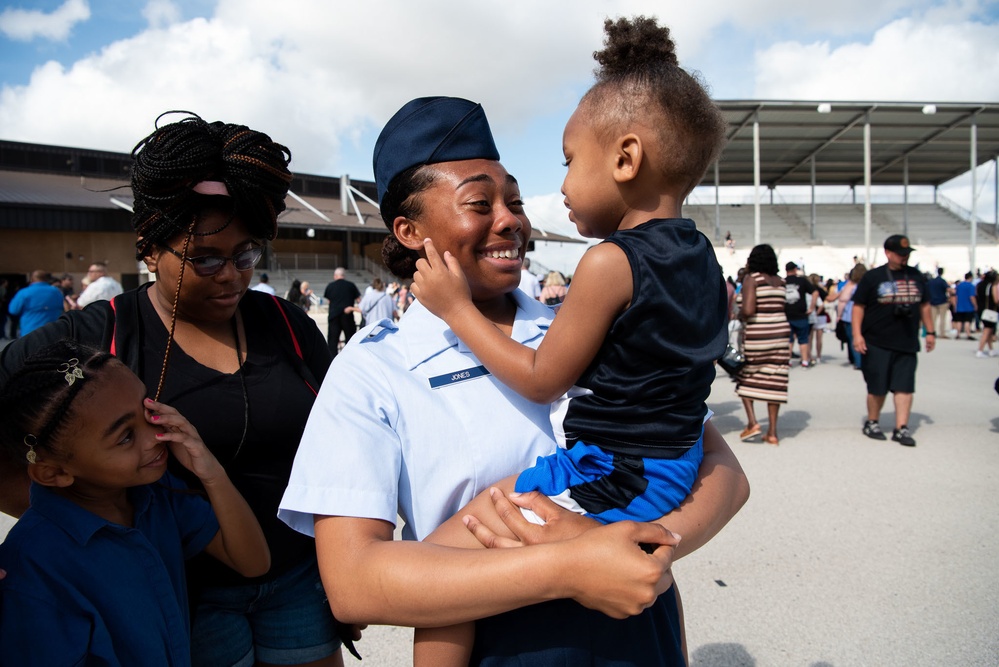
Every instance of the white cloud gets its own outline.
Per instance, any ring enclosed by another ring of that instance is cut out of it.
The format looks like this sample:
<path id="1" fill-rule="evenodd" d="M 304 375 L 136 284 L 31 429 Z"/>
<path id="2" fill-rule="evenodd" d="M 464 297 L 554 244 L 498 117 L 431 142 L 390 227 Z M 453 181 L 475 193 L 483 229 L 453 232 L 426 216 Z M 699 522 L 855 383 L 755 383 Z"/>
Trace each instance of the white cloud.
<path id="1" fill-rule="evenodd" d="M 62 5 L 49 14 L 36 10 L 29 10 L 7 7 L 0 15 L 0 32 L 10 39 L 20 41 L 30 41 L 36 38 L 40 38 L 56 41 L 66 40 L 75 24 L 90 19 L 90 10 L 87 0 L 67 0 Z"/>
<path id="2" fill-rule="evenodd" d="M 941 0 L 838 0 L 834 2 L 802 2 L 798 0 L 756 0 L 739 2 L 730 0 L 706 0 L 697 6 L 703 14 L 717 18 L 724 17 L 726 21 L 764 36 L 769 32 L 772 37 L 775 30 L 789 28 L 797 33 L 819 31 L 825 34 L 854 34 L 873 30 L 902 13 L 908 15 L 931 7 Z"/>
<path id="3" fill-rule="evenodd" d="M 349 5 L 318 0 L 293 0 L 276 9 L 272 0 L 220 0 L 212 18 L 177 22 L 170 4 L 154 0 L 146 5 L 146 17 L 154 26 L 130 39 L 117 41 L 67 67 L 51 62 L 37 68 L 27 85 L 0 89 L 0 135 L 10 139 L 126 151 L 152 129 L 152 121 L 163 109 L 188 108 L 208 118 L 242 122 L 265 131 L 292 148 L 294 170 L 337 174 L 341 146 L 380 126 L 400 105 L 412 97 L 439 94 L 464 96 L 484 103 L 498 134 L 517 134 L 535 117 L 572 105 L 591 79 L 593 50 L 600 47 L 604 17 L 656 10 L 653 0 L 579 0 L 568 13 L 564 7 L 525 0 L 509 0 L 501 5 L 434 0 L 417 3 L 379 0 Z M 674 29 L 696 45 L 707 28 L 691 8 L 669 17 Z"/>
<path id="4" fill-rule="evenodd" d="M 143 9 L 142 14 L 151 28 L 164 28 L 181 20 L 181 13 L 179 7 L 171 0 L 149 0 Z"/>
<path id="5" fill-rule="evenodd" d="M 832 48 L 828 42 L 805 44 L 794 42 L 777 43 L 756 54 L 756 97 L 764 99 L 886 101 L 999 101 L 999 24 L 990 25 L 966 21 L 946 24 L 929 20 L 899 19 L 878 30 L 869 43 L 855 42 Z"/>
<path id="6" fill-rule="evenodd" d="M 482 4 L 451 0 L 366 0 L 360 3 L 331 3 L 326 0 L 288 0 L 278 6 L 271 0 L 219 0 L 211 17 L 182 21 L 177 0 L 147 0 L 143 14 L 150 28 L 64 66 L 54 61 L 38 66 L 27 85 L 0 88 L 0 136 L 6 139 L 126 151 L 153 129 L 153 118 L 166 109 L 190 109 L 209 119 L 243 123 L 267 132 L 292 149 L 295 171 L 337 175 L 345 172 L 344 155 L 351 155 L 358 173 L 370 156 L 372 135 L 399 106 L 412 97 L 439 94 L 460 95 L 483 102 L 503 146 L 528 145 L 524 137 L 543 136 L 558 149 L 560 122 L 592 79 L 592 52 L 601 45 L 603 18 L 642 13 L 660 15 L 673 31 L 682 63 L 696 62 L 698 55 L 720 51 L 732 62 L 747 62 L 749 53 L 729 53 L 730 45 L 712 39 L 718 28 L 800 20 L 809 26 L 830 20 L 832 3 L 802 3 L 798 0 L 705 0 L 706 6 L 658 0 L 576 0 L 568 12 L 565 4 L 521 0 Z M 885 26 L 868 41 L 841 46 L 784 42 L 757 53 L 757 95 L 766 97 L 836 99 L 996 99 L 999 76 L 997 27 L 967 22 L 976 2 L 948 2 L 932 23 L 901 19 Z M 894 16 L 904 0 L 843 0 L 849 9 L 869 5 L 867 16 Z M 516 155 L 507 147 L 503 157 L 525 182 L 545 181 L 527 169 L 535 155 Z M 86 3 L 70 0 L 60 11 Z M 551 178 L 555 191 L 562 173 Z M 723 99 L 726 91 L 714 88 L 713 93 Z M 919 8 L 932 0 L 915 0 Z"/>

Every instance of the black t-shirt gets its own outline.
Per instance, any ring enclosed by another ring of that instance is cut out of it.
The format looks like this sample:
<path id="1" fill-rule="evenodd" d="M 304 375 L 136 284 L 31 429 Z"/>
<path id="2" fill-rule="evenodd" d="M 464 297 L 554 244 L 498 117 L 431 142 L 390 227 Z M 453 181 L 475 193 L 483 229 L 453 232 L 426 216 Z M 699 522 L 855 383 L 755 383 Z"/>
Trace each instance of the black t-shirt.
<path id="1" fill-rule="evenodd" d="M 256 321 L 262 313 L 254 309 L 242 309 L 248 351 L 246 360 L 238 373 L 225 374 L 199 364 L 174 342 L 160 400 L 175 408 L 196 426 L 204 442 L 224 467 L 234 485 L 244 497 L 259 521 L 271 551 L 272 566 L 265 578 L 270 579 L 301 561 L 302 555 L 314 549 L 314 540 L 291 529 L 277 518 L 277 509 L 287 483 L 297 448 L 315 397 L 308 385 L 288 362 L 267 321 Z M 148 298 L 139 297 L 139 310 L 146 327 L 143 349 L 143 381 L 152 392 L 157 384 L 168 334 Z M 201 553 L 187 564 L 189 580 L 211 585 L 240 585 L 248 580 L 212 558 Z M 193 488 L 201 488 L 198 479 L 171 458 L 171 470 Z"/>
<path id="2" fill-rule="evenodd" d="M 983 279 L 976 284 L 976 307 L 979 314 L 987 307 L 988 293 L 988 289 L 992 284 L 987 284 L 985 280 Z"/>
<path id="3" fill-rule="evenodd" d="M 332 317 L 344 314 L 344 309 L 355 305 L 357 299 L 360 298 L 360 293 L 355 284 L 345 279 L 338 279 L 328 284 L 324 292 L 324 297 L 329 301 L 329 317 Z"/>
<path id="4" fill-rule="evenodd" d="M 854 303 L 865 307 L 861 331 L 867 343 L 884 349 L 912 353 L 919 351 L 919 327 L 921 319 L 920 305 L 928 300 L 925 276 L 915 268 L 906 266 L 896 271 L 890 270 L 886 264 L 869 271 L 863 276 L 853 296 Z"/>
<path id="5" fill-rule="evenodd" d="M 785 315 L 788 320 L 799 320 L 807 318 L 807 295 L 815 291 L 815 286 L 805 277 L 798 275 L 790 275 L 785 278 L 786 292 Z"/>
<path id="6" fill-rule="evenodd" d="M 633 296 L 629 307 L 616 317 L 599 350 L 575 384 L 592 392 L 570 399 L 561 424 L 567 444 L 581 440 L 618 454 L 643 457 L 678 458 L 701 437 L 707 401 L 715 375 L 715 362 L 724 352 L 727 340 L 728 298 L 723 275 L 710 242 L 689 219 L 654 219 L 631 229 L 616 231 L 603 242 L 616 244 L 627 256 L 633 279 Z"/>
<path id="7" fill-rule="evenodd" d="M 816 286 L 814 298 L 816 302 L 814 312 L 817 313 L 821 313 L 825 312 L 826 306 L 826 300 L 828 297 L 828 293 L 824 288 Z"/>

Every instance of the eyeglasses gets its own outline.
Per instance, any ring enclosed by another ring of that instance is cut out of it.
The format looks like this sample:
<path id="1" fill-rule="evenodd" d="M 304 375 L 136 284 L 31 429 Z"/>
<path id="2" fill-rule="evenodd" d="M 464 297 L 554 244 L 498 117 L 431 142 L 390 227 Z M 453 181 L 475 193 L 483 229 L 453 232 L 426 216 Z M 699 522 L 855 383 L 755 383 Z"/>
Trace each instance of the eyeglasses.
<path id="1" fill-rule="evenodd" d="M 197 275 L 203 277 L 214 276 L 222 270 L 226 263 L 231 261 L 236 270 L 241 271 L 252 270 L 259 262 L 262 256 L 263 250 L 260 246 L 255 246 L 246 250 L 241 251 L 230 257 L 208 255 L 196 257 L 187 257 L 186 260 L 191 263 L 192 267 Z M 161 247 L 180 259 L 185 259 L 181 253 L 166 245 L 161 245 Z"/>

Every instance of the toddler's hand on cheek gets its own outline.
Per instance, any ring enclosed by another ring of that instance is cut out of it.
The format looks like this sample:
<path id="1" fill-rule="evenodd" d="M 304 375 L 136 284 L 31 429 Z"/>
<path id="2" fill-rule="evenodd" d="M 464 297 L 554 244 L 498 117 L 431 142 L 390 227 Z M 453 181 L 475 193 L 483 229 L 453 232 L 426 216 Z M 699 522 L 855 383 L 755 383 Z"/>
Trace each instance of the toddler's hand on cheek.
<path id="1" fill-rule="evenodd" d="M 471 303 L 471 295 L 467 281 L 457 259 L 445 250 L 443 257 L 437 252 L 431 239 L 427 238 L 424 245 L 427 259 L 419 259 L 416 264 L 417 271 L 413 280 L 412 292 L 415 298 L 435 315 L 450 323 L 455 316 Z"/>

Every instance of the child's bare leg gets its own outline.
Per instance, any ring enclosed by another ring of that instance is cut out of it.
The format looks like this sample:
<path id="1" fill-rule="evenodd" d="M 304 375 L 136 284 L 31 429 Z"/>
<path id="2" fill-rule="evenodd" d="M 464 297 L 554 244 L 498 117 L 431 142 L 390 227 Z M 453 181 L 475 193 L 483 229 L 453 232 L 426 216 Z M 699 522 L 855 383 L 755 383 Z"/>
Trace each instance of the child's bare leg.
<path id="1" fill-rule="evenodd" d="M 684 664 L 689 666 L 689 661 L 688 652 L 682 601 L 680 595 L 675 579 L 673 585 L 678 614 L 678 619 L 680 631 L 681 646 L 681 650 L 684 657 Z"/>
<path id="2" fill-rule="evenodd" d="M 438 628 L 416 628 L 414 635 L 414 644 L 413 663 L 414 667 L 468 667 L 474 642 L 474 621 L 460 624 Z"/>
<path id="3" fill-rule="evenodd" d="M 416 628 L 414 635 L 414 667 L 455 667 L 468 665 L 474 641 L 474 621 L 438 628 Z M 488 490 L 481 493 L 460 511 L 441 525 L 423 541 L 446 546 L 468 548 L 484 548 L 464 524 L 461 518 L 471 513 L 498 535 L 515 537 L 499 518 L 494 509 Z M 513 492 L 516 475 L 503 480 L 494 486 L 505 494 Z"/>

